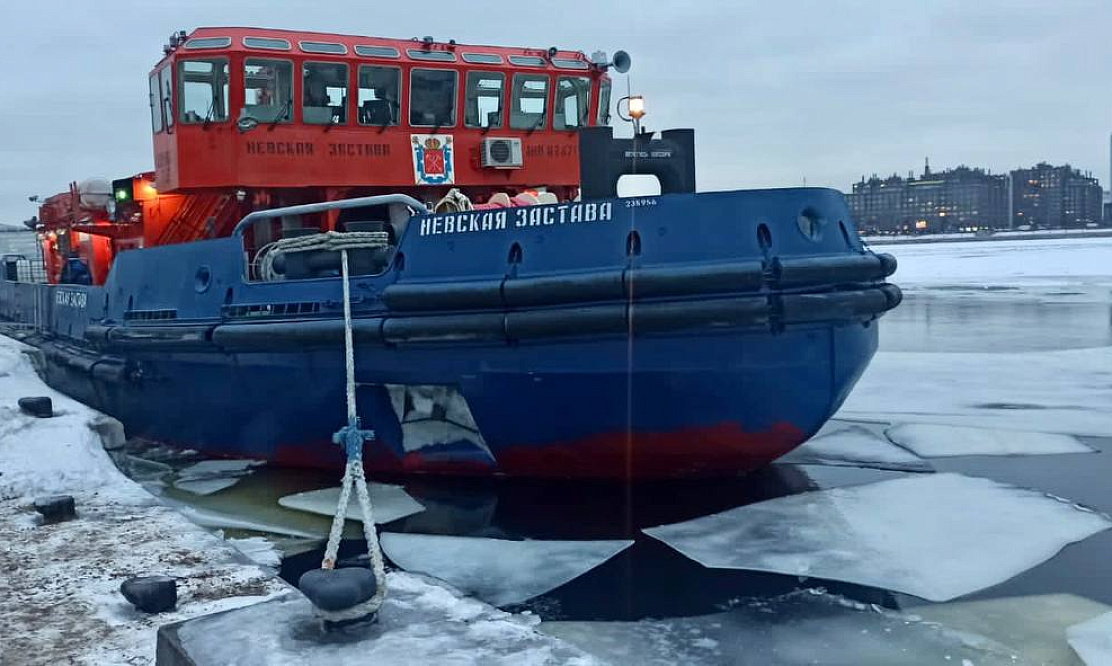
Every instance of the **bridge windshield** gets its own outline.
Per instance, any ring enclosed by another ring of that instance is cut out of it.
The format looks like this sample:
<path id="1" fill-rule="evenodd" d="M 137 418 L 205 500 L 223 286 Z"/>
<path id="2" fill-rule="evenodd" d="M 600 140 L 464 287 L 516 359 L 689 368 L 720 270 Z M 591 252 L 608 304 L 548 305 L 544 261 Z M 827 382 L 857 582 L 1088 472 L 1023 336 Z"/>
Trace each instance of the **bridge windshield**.
<path id="1" fill-rule="evenodd" d="M 348 68 L 346 64 L 309 62 L 303 66 L 303 121 L 307 124 L 322 124 L 329 125 L 346 123 L 346 111 L 348 96 Z"/>
<path id="2" fill-rule="evenodd" d="M 179 100 L 180 121 L 184 123 L 222 122 L 228 119 L 229 87 L 229 67 L 227 59 L 186 60 L 178 62 Z"/>
<path id="3" fill-rule="evenodd" d="M 554 129 L 573 129 L 588 125 L 589 119 L 590 87 L 590 79 L 585 77 L 569 77 L 565 76 L 559 78 L 557 87 L 554 123 Z"/>
<path id="4" fill-rule="evenodd" d="M 293 88 L 292 63 L 288 61 L 265 59 L 249 58 L 244 61 L 244 79 L 245 107 L 247 114 L 261 122 L 292 122 L 292 108 Z"/>
<path id="5" fill-rule="evenodd" d="M 533 130 L 541 128 L 545 125 L 547 117 L 547 95 L 549 80 L 547 75 L 515 74 L 513 80 L 513 103 L 511 108 L 510 127 L 514 129 Z"/>
<path id="6" fill-rule="evenodd" d="M 397 125 L 399 121 L 399 112 L 401 77 L 399 68 L 363 65 L 359 67 L 358 114 L 360 124 L 382 126 Z"/>
<path id="7" fill-rule="evenodd" d="M 502 112 L 505 78 L 503 73 L 474 71 L 469 73 L 467 79 L 465 123 L 466 127 L 491 128 L 502 128 Z"/>
<path id="8" fill-rule="evenodd" d="M 454 126 L 456 121 L 456 94 L 458 74 L 453 70 L 441 70 L 416 68 L 411 70 L 410 83 L 410 122 L 411 126 L 436 127 Z"/>
<path id="9" fill-rule="evenodd" d="M 600 86 L 599 103 L 598 108 L 597 121 L 599 125 L 609 125 L 611 118 L 610 108 L 611 100 L 611 83 L 607 80 L 603 80 Z"/>

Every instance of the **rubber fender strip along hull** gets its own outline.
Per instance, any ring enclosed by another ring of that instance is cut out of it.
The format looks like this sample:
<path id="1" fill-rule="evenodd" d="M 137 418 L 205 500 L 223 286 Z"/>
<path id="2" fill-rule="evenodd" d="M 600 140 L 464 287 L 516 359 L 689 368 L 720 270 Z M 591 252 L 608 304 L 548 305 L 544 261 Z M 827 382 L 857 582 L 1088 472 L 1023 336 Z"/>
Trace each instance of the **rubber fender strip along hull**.
<path id="1" fill-rule="evenodd" d="M 321 320 L 313 321 L 274 322 L 247 324 L 228 324 L 215 327 L 212 336 L 213 343 L 225 349 L 280 348 L 294 348 L 308 346 L 321 346 L 342 344 L 344 339 L 344 326 L 342 320 Z M 383 319 L 379 318 L 353 319 L 353 335 L 356 342 L 381 342 L 383 338 Z"/>
<path id="2" fill-rule="evenodd" d="M 589 273 L 452 283 L 394 284 L 383 290 L 383 301 L 393 311 L 463 310 L 497 307 L 522 307 L 570 304 L 597 301 L 760 291 L 766 275 L 765 266 L 759 260 L 738 263 L 685 266 L 653 267 Z M 773 265 L 773 282 L 784 287 L 848 284 L 877 281 L 895 272 L 895 259 L 889 255 L 860 255 L 774 260 Z"/>
<path id="3" fill-rule="evenodd" d="M 106 336 L 107 344 L 113 347 L 155 349 L 206 348 L 211 346 L 211 335 L 215 325 L 203 326 L 124 326 L 109 328 Z"/>

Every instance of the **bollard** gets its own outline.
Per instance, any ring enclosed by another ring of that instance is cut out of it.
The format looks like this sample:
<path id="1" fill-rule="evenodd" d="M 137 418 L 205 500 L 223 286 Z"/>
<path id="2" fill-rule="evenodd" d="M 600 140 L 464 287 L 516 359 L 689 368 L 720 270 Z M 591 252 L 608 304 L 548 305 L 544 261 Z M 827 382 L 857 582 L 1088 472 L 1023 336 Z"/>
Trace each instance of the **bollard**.
<path id="1" fill-rule="evenodd" d="M 39 497 L 33 503 L 34 509 L 42 516 L 43 524 L 53 524 L 67 521 L 76 517 L 74 497 L 66 495 Z"/>
<path id="2" fill-rule="evenodd" d="M 26 397 L 18 399 L 18 407 L 25 413 L 38 418 L 51 418 L 53 415 L 52 401 L 50 397 Z"/>
<path id="3" fill-rule="evenodd" d="M 139 610 L 148 613 L 158 613 L 173 609 L 176 605 L 177 600 L 176 579 L 168 576 L 156 575 L 133 577 L 123 582 L 120 587 L 121 594 Z"/>
<path id="4" fill-rule="evenodd" d="M 328 629 L 377 619 L 377 612 L 368 607 L 377 590 L 377 586 L 374 574 L 371 570 L 364 568 L 345 568 L 341 569 L 312 569 L 301 576 L 298 586 L 301 591 L 314 605 L 318 614 L 325 622 L 325 628 Z"/>

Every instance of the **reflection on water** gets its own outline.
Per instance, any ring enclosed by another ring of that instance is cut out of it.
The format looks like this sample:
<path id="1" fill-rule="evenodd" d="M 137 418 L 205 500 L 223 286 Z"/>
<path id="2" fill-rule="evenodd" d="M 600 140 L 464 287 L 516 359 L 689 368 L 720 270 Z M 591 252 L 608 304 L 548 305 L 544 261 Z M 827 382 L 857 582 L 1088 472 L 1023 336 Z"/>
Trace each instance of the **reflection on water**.
<path id="1" fill-rule="evenodd" d="M 887 351 L 941 352 L 1008 352 L 1084 348 L 1112 345 L 1112 293 L 1107 289 L 1087 289 L 1034 292 L 1021 291 L 993 292 L 964 289 L 959 291 L 947 290 L 930 290 L 907 293 L 901 305 L 884 316 L 880 325 L 880 349 Z"/>

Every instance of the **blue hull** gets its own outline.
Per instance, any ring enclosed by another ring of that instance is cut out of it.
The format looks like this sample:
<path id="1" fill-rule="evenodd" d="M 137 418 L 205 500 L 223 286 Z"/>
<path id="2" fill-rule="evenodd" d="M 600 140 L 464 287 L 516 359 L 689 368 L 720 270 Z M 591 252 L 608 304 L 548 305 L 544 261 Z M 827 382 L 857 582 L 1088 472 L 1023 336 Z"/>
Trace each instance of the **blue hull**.
<path id="1" fill-rule="evenodd" d="M 397 248 L 406 258 L 382 275 L 353 278 L 356 301 L 356 380 L 360 417 L 377 435 L 366 451 L 369 467 L 381 472 L 600 478 L 731 475 L 765 464 L 805 441 L 836 411 L 876 351 L 878 315 L 898 303 L 898 290 L 882 281 L 892 266 L 861 247 L 838 193 L 812 189 L 656 197 L 645 211 L 612 201 L 611 220 L 582 226 L 524 225 L 504 234 L 480 228 L 443 234 L 446 215 L 411 220 Z M 343 354 L 338 334 L 338 279 L 254 283 L 245 279 L 241 239 L 233 238 L 124 253 L 104 288 L 0 284 L 0 316 L 27 322 L 38 312 L 29 340 L 42 348 L 46 381 L 122 420 L 130 434 L 230 457 L 250 457 L 299 466 L 339 466 L 342 455 L 329 436 L 345 423 Z M 820 212 L 828 232 L 815 239 L 795 226 L 802 208 Z M 290 315 L 288 303 L 316 303 L 316 312 Z M 211 274 L 211 285 L 187 280 L 201 265 Z M 620 298 L 607 299 L 605 291 L 616 273 Z M 762 242 L 760 224 L 773 229 L 770 243 Z M 637 231 L 640 248 L 630 253 L 630 233 Z M 508 266 L 516 243 L 525 257 Z"/>

